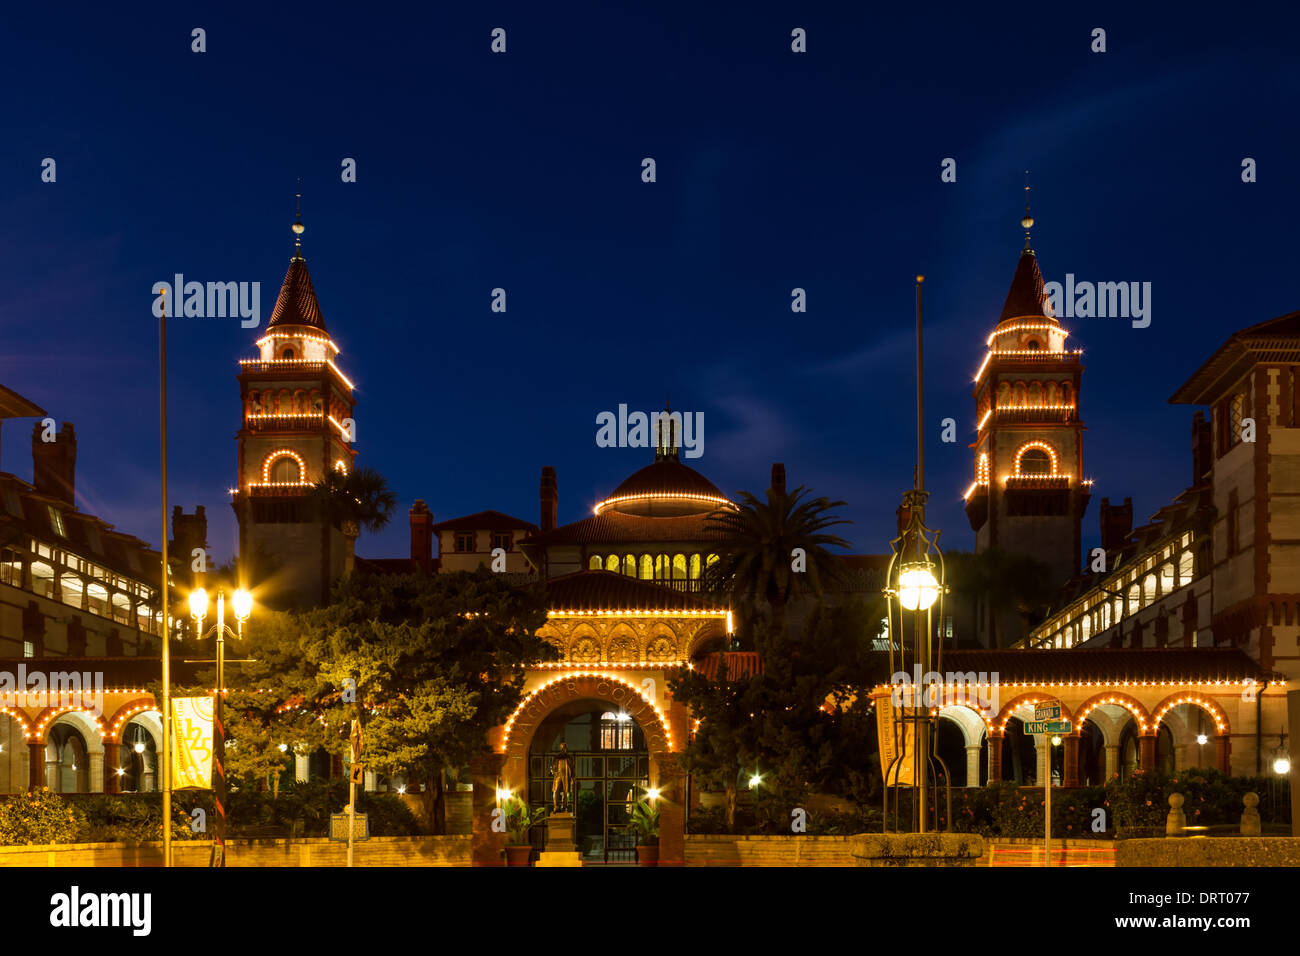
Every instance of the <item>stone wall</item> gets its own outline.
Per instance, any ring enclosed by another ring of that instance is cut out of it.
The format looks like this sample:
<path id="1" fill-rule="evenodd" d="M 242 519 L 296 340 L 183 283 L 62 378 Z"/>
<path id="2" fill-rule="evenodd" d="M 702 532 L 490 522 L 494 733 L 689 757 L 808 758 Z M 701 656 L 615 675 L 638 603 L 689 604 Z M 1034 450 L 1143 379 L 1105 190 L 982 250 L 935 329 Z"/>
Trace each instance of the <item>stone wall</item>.
<path id="1" fill-rule="evenodd" d="M 773 835 L 708 835 L 688 834 L 685 839 L 685 866 L 794 867 L 798 866 L 849 867 L 855 865 L 850 853 L 851 836 Z"/>
<path id="2" fill-rule="evenodd" d="M 140 844 L 114 843 L 0 847 L 0 867 L 53 867 L 76 866 L 109 867 L 162 865 L 161 842 Z M 354 866 L 470 866 L 470 836 L 446 836 L 441 837 L 376 837 L 354 845 Z M 227 842 L 227 865 L 231 867 L 257 867 L 346 866 L 347 844 L 315 838 L 292 840 L 236 840 Z M 208 865 L 211 843 L 204 841 L 175 841 L 173 845 L 173 864 L 179 867 L 204 867 Z"/>
<path id="3" fill-rule="evenodd" d="M 1201 838 L 1134 839 L 1117 841 L 1116 866 L 1123 867 L 1300 867 L 1300 837 L 1210 837 Z"/>

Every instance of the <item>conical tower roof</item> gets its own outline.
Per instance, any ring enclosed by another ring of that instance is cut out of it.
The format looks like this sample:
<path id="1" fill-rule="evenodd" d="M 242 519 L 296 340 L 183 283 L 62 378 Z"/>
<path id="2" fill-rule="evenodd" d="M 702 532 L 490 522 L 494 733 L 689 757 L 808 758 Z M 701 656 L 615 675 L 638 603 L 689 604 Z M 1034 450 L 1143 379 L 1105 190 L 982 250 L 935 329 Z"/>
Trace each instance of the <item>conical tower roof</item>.
<path id="1" fill-rule="evenodd" d="M 327 332 L 319 305 L 305 261 L 299 253 L 292 259 L 270 317 L 267 329 L 282 326 L 306 326 Z"/>
<path id="2" fill-rule="evenodd" d="M 1026 247 L 1019 260 L 1000 317 L 1000 321 L 1025 317 L 1040 317 L 1055 318 L 1050 299 L 1045 290 L 1045 284 L 1035 255 L 1032 249 Z"/>

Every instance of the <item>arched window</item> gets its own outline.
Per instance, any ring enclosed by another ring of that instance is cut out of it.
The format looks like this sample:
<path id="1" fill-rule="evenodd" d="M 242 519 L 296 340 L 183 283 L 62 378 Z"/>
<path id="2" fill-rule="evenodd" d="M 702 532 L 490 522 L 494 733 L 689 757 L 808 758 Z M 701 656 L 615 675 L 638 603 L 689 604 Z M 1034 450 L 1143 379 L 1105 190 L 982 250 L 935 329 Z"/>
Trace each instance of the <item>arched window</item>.
<path id="1" fill-rule="evenodd" d="M 589 570 L 602 570 L 603 566 L 603 558 L 599 555 L 594 555 L 589 558 Z"/>
<path id="2" fill-rule="evenodd" d="M 1194 556 L 1192 551 L 1188 550 L 1182 553 L 1179 560 L 1179 581 L 1180 585 L 1185 585 L 1191 583 L 1194 573 Z"/>
<path id="3" fill-rule="evenodd" d="M 675 580 L 685 580 L 687 577 L 687 562 L 685 554 L 678 554 L 674 555 L 672 565 L 672 578 Z"/>
<path id="4" fill-rule="evenodd" d="M 1156 595 L 1156 578 L 1155 574 L 1148 574 L 1144 580 L 1143 585 L 1143 605 L 1146 606 L 1154 602 Z"/>
<path id="5" fill-rule="evenodd" d="M 1092 625 L 1091 614 L 1085 614 L 1081 622 L 1081 635 L 1083 641 L 1087 641 L 1092 635 Z"/>
<path id="6" fill-rule="evenodd" d="M 1072 404 L 1073 398 L 1073 389 L 1072 384 L 1068 382 L 1061 383 L 1061 404 Z"/>
<path id="7" fill-rule="evenodd" d="M 719 555 L 715 554 L 709 554 L 707 558 L 705 563 L 706 567 L 711 566 L 719 560 Z"/>
<path id="8" fill-rule="evenodd" d="M 1168 562 L 1161 567 L 1159 583 L 1160 593 L 1162 596 L 1168 594 L 1176 588 L 1175 570 L 1172 562 Z"/>
<path id="9" fill-rule="evenodd" d="M 670 562 L 668 554 L 660 554 L 655 557 L 655 574 L 654 576 L 656 580 L 667 580 L 670 576 Z"/>
<path id="10" fill-rule="evenodd" d="M 1028 388 L 1028 400 L 1030 405 L 1038 405 L 1042 403 L 1042 388 L 1039 382 L 1032 382 Z"/>
<path id="11" fill-rule="evenodd" d="M 689 576 L 691 580 L 698 580 L 701 576 L 701 555 L 697 553 L 690 555 L 689 564 Z"/>
<path id="12" fill-rule="evenodd" d="M 282 360 L 291 361 L 296 358 L 295 352 L 292 347 L 285 347 L 282 351 L 280 356 Z"/>
<path id="13" fill-rule="evenodd" d="M 1141 593 L 1139 585 L 1135 582 L 1129 589 L 1128 594 L 1128 613 L 1133 614 L 1140 610 L 1142 606 L 1141 599 Z"/>
<path id="14" fill-rule="evenodd" d="M 290 483 L 302 481 L 301 467 L 296 459 L 286 454 L 276 459 L 272 464 L 270 471 L 270 481 L 276 483 Z"/>
<path id="15" fill-rule="evenodd" d="M 1023 476 L 1052 475 L 1052 463 L 1048 452 L 1041 448 L 1031 447 L 1022 452 L 1018 462 L 1018 474 Z"/>
<path id="16" fill-rule="evenodd" d="M 1000 408 L 1008 406 L 1010 402 L 1011 390 L 1011 385 L 1004 381 L 999 384 L 997 392 L 997 406 Z"/>
<path id="17" fill-rule="evenodd" d="M 1099 615 L 1099 629 L 1103 631 L 1110 627 L 1111 621 L 1111 610 L 1110 605 L 1107 601 L 1100 606 Z"/>
<path id="18" fill-rule="evenodd" d="M 651 556 L 647 554 L 640 555 L 640 572 L 639 577 L 644 580 L 651 580 L 653 577 L 653 560 Z"/>
<path id="19" fill-rule="evenodd" d="M 1059 394 L 1058 387 L 1056 382 L 1048 382 L 1046 386 L 1046 404 L 1053 405 L 1059 404 Z"/>
<path id="20" fill-rule="evenodd" d="M 600 723 L 600 750 L 630 750 L 633 746 L 633 723 L 630 715 L 625 712 L 611 712 L 607 711 L 601 714 Z"/>
<path id="21" fill-rule="evenodd" d="M 637 571 L 637 561 L 634 555 L 628 554 L 624 556 L 623 565 L 623 574 L 630 577 L 636 577 Z"/>
<path id="22" fill-rule="evenodd" d="M 618 555 L 614 554 L 611 554 L 606 557 L 605 570 L 617 573 L 620 569 L 620 559 Z"/>
<path id="23" fill-rule="evenodd" d="M 1041 346 L 1039 341 L 1036 339 L 1031 338 L 1025 342 L 1025 349 L 1030 350 L 1039 350 Z"/>
<path id="24" fill-rule="evenodd" d="M 1024 382 L 1017 382 L 1014 386 L 1014 404 L 1017 406 L 1022 406 L 1026 404 L 1026 388 Z"/>

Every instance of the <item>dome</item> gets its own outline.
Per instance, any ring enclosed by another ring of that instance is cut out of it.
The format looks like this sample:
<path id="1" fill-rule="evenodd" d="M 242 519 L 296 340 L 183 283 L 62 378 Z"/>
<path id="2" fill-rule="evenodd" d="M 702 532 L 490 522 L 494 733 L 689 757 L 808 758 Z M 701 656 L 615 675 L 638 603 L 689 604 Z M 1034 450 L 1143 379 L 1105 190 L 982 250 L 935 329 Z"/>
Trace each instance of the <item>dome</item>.
<path id="1" fill-rule="evenodd" d="M 608 510 L 631 515 L 658 516 L 677 516 L 708 513 L 729 502 L 714 484 L 698 472 L 673 457 L 665 457 L 639 470 L 622 482 L 607 499 L 596 506 L 596 515 Z"/>

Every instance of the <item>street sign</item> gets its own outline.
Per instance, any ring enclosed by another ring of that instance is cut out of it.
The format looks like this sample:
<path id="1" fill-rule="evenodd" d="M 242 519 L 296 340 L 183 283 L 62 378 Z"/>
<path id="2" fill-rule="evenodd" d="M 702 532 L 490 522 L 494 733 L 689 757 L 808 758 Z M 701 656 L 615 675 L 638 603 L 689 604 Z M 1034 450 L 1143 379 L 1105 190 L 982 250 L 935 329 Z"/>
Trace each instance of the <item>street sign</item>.
<path id="1" fill-rule="evenodd" d="M 1061 705 L 1059 701 L 1049 703 L 1035 704 L 1034 721 L 1055 720 L 1059 720 L 1061 716 Z"/>
<path id="2" fill-rule="evenodd" d="M 1029 735 L 1046 734 L 1068 734 L 1070 730 L 1070 721 L 1056 721 L 1044 720 L 1042 721 L 1025 721 L 1024 726 L 1024 733 Z"/>
<path id="3" fill-rule="evenodd" d="M 329 840 L 337 842 L 348 842 L 348 813 L 331 814 L 331 826 Z M 352 836 L 354 841 L 363 841 L 369 839 L 368 818 L 367 814 L 356 813 Z"/>
<path id="4" fill-rule="evenodd" d="M 360 785 L 364 785 L 364 765 L 357 763 L 350 764 L 350 783 Z"/>

